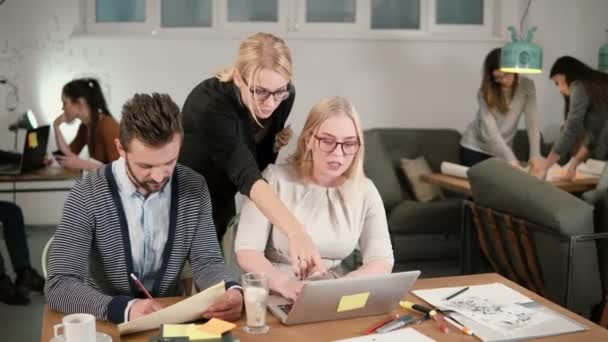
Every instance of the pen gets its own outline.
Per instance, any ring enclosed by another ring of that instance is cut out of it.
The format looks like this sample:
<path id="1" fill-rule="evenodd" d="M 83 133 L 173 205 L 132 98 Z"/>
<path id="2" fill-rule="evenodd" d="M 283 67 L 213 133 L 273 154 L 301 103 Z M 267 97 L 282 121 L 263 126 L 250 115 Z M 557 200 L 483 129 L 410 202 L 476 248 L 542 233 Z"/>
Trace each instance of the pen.
<path id="1" fill-rule="evenodd" d="M 391 322 L 399 317 L 396 313 L 388 318 L 376 324 L 375 324 L 364 331 L 364 334 L 369 334 L 373 333 L 379 328 Z"/>
<path id="2" fill-rule="evenodd" d="M 447 300 L 445 301 L 452 299 L 457 296 L 466 291 L 470 288 L 467 286 L 450 295 L 443 300 Z"/>
<path id="3" fill-rule="evenodd" d="M 377 329 L 376 330 L 377 333 L 384 333 L 392 331 L 408 324 L 414 321 L 414 317 L 406 314 L 381 327 Z"/>
<path id="4" fill-rule="evenodd" d="M 131 273 L 130 276 L 134 281 L 136 285 L 149 299 L 154 300 L 154 299 L 144 286 L 140 281 L 135 275 L 134 273 Z"/>
<path id="5" fill-rule="evenodd" d="M 458 329 L 462 332 L 467 335 L 472 335 L 473 333 L 473 331 L 466 327 L 460 324 L 450 317 L 446 315 L 444 315 L 444 319 L 453 326 Z"/>

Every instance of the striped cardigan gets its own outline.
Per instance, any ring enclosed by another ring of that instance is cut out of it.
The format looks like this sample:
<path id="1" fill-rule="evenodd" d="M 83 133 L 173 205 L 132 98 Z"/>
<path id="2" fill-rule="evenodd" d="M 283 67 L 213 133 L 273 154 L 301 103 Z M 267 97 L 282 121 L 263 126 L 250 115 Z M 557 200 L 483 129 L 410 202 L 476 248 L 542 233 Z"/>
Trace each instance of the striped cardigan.
<path id="1" fill-rule="evenodd" d="M 124 322 L 124 312 L 129 301 L 135 298 L 144 298 L 129 276 L 133 269 L 128 228 L 113 173 L 110 164 L 80 180 L 71 191 L 65 204 L 61 221 L 56 231 L 49 258 L 48 278 L 45 284 L 46 299 L 51 308 L 66 313 L 90 313 L 101 319 L 116 323 Z M 176 296 L 181 293 L 180 274 L 186 260 L 190 260 L 194 281 L 199 289 L 204 289 L 224 280 L 227 288 L 236 284 L 228 272 L 221 254 L 212 218 L 210 197 L 204 178 L 188 168 L 178 164 L 172 178 L 169 233 L 163 257 L 163 262 L 151 292 L 154 297 Z"/>

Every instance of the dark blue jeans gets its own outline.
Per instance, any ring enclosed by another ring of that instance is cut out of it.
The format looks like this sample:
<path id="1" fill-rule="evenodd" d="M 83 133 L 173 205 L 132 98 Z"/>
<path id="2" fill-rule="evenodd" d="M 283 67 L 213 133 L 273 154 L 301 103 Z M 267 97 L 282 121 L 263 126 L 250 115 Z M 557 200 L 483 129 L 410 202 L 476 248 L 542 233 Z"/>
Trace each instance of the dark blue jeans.
<path id="1" fill-rule="evenodd" d="M 476 164 L 492 157 L 493 156 L 473 150 L 467 148 L 460 145 L 460 158 L 461 164 L 465 166 L 470 167 Z"/>
<path id="2" fill-rule="evenodd" d="M 26 237 L 23 217 L 21 209 L 16 205 L 10 202 L 0 201 L 0 220 L 2 223 L 2 229 L 4 233 L 4 237 L 13 267 L 16 272 L 23 269 L 30 267 L 29 252 Z M 5 273 L 4 262 L 0 253 L 0 275 Z"/>

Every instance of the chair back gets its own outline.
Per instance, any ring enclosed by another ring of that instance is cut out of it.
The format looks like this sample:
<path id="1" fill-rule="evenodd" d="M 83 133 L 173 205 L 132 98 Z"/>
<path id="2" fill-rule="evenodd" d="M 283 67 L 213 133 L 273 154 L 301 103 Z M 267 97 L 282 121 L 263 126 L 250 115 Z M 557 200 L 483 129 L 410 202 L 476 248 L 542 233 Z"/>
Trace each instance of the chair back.
<path id="1" fill-rule="evenodd" d="M 41 260 L 41 267 L 43 274 L 44 278 L 47 279 L 48 265 L 48 257 L 50 253 L 51 246 L 55 236 L 51 236 L 50 238 L 45 244 L 42 251 Z"/>
<path id="2" fill-rule="evenodd" d="M 495 271 L 582 315 L 589 317 L 592 311 L 601 301 L 602 295 L 597 248 L 597 240 L 605 236 L 594 232 L 593 208 L 582 200 L 546 182 L 540 181 L 500 160 L 492 158 L 469 168 L 468 174 L 474 201 L 465 203 L 473 222 L 475 234 L 479 240 L 479 246 Z"/>

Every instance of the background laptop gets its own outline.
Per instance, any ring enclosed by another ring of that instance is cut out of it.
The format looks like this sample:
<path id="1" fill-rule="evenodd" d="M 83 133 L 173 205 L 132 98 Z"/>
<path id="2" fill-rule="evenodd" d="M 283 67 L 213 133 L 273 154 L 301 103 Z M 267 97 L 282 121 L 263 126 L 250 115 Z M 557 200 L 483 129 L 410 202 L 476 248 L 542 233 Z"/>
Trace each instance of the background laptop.
<path id="1" fill-rule="evenodd" d="M 383 275 L 351 278 L 344 278 L 306 282 L 296 302 L 292 304 L 286 299 L 280 296 L 270 295 L 268 301 L 268 308 L 283 324 L 288 325 L 342 319 L 363 316 L 375 315 L 387 313 L 395 309 L 399 301 L 404 298 L 420 275 L 420 271 L 410 271 Z"/>
<path id="2" fill-rule="evenodd" d="M 50 129 L 50 125 L 46 125 L 33 129 L 29 129 L 25 136 L 25 141 L 22 154 L 7 152 L 0 153 L 0 175 L 14 175 L 38 169 L 44 167 L 44 160 L 46 153 Z"/>

